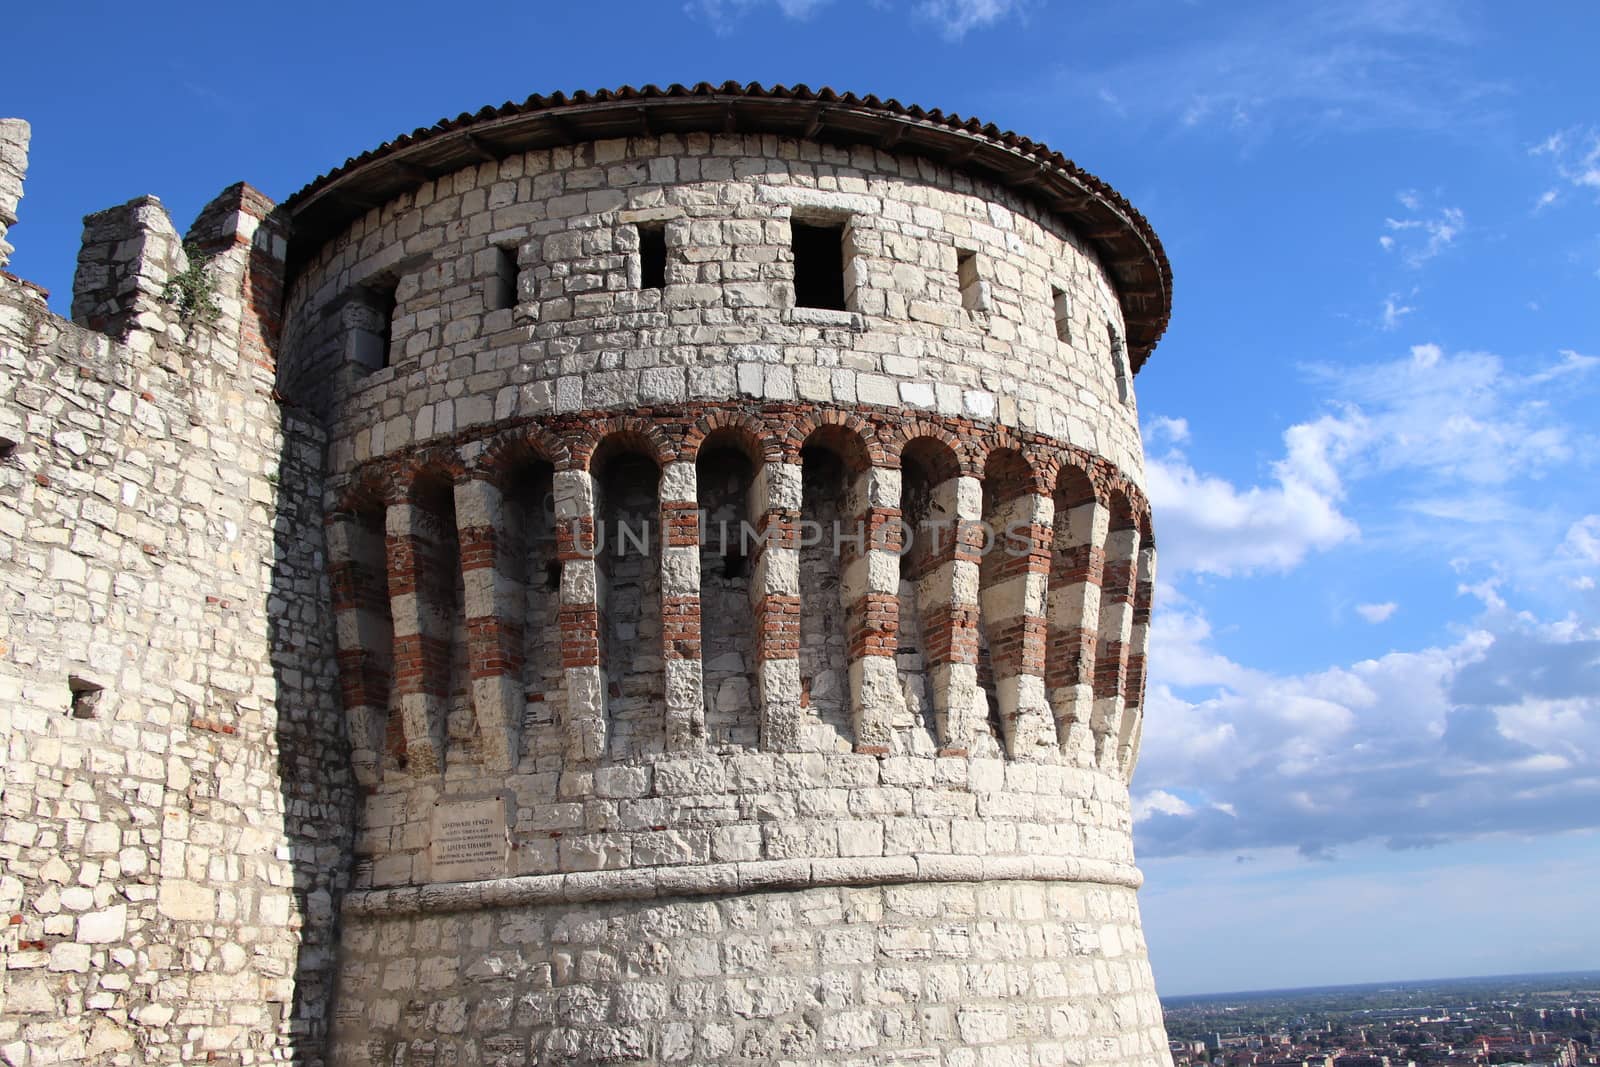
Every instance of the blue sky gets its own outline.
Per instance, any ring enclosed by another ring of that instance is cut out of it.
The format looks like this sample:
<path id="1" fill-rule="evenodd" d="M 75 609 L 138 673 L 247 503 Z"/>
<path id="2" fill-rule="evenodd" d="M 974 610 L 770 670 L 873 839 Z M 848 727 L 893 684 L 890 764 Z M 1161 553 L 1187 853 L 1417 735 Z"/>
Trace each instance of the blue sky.
<path id="1" fill-rule="evenodd" d="M 1162 234 L 1176 271 L 1174 324 L 1137 382 L 1162 559 L 1144 759 L 1134 786 L 1147 935 L 1163 993 L 1600 966 L 1593 896 L 1600 866 L 1600 98 L 1593 67 L 1600 6 L 1349 0 L 1312 6 L 1136 0 L 1115 5 L 1012 0 L 693 0 L 677 3 L 493 7 L 277 5 L 270 18 L 245 18 L 224 6 L 120 5 L 15 15 L 0 111 L 32 120 L 35 146 L 11 270 L 50 287 L 65 310 L 82 214 L 154 191 L 183 226 L 214 193 L 241 177 L 280 199 L 350 155 L 437 118 L 541 91 L 703 79 L 825 84 L 971 114 L 1045 141 L 1124 191 Z"/>

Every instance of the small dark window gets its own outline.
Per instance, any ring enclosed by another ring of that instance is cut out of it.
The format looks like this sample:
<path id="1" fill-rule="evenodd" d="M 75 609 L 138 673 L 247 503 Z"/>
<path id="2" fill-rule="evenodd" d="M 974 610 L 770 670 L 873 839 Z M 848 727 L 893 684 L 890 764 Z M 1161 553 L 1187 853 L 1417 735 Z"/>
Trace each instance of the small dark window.
<path id="1" fill-rule="evenodd" d="M 639 246 L 641 266 L 641 287 L 647 289 L 663 289 L 666 284 L 666 272 L 667 252 L 665 228 L 662 224 L 640 225 L 639 230 Z"/>
<path id="2" fill-rule="evenodd" d="M 741 551 L 730 551 L 723 556 L 723 574 L 726 579 L 739 579 L 747 576 L 749 562 L 748 557 Z"/>
<path id="3" fill-rule="evenodd" d="M 561 562 L 549 562 L 545 568 L 545 589 L 550 592 L 559 591 L 561 580 Z"/>
<path id="4" fill-rule="evenodd" d="M 795 306 L 846 311 L 844 281 L 844 224 L 812 223 L 795 221 L 791 224 L 795 274 Z"/>
<path id="5" fill-rule="evenodd" d="M 103 687 L 76 676 L 70 676 L 68 682 L 71 695 L 69 710 L 71 717 L 79 719 L 94 719 L 98 717 L 98 708 L 103 692 Z"/>
<path id="6" fill-rule="evenodd" d="M 1070 342 L 1071 338 L 1070 321 L 1071 310 L 1069 297 L 1064 290 L 1052 287 L 1052 294 L 1053 311 L 1056 331 L 1059 340 Z"/>
<path id="7" fill-rule="evenodd" d="M 957 266 L 958 284 L 963 306 L 969 310 L 988 310 L 987 294 L 979 275 L 977 254 L 969 250 L 957 250 Z"/>
<path id="8" fill-rule="evenodd" d="M 0 434 L 0 462 L 9 459 L 15 452 L 17 445 L 16 441 Z"/>
<path id="9" fill-rule="evenodd" d="M 517 286 L 518 272 L 516 248 L 501 247 L 496 249 L 496 273 L 490 284 L 490 293 L 489 310 L 499 310 L 514 308 L 517 303 Z"/>
<path id="10" fill-rule="evenodd" d="M 397 285 L 391 285 L 376 294 L 375 309 L 377 316 L 381 341 L 382 367 L 392 366 L 395 361 L 393 347 L 393 324 L 397 304 L 396 297 Z"/>
<path id="11" fill-rule="evenodd" d="M 1113 323 L 1107 322 L 1106 327 L 1109 343 L 1110 354 L 1115 376 L 1119 400 L 1126 405 L 1130 402 L 1129 371 L 1125 349 L 1119 333 Z"/>
<path id="12" fill-rule="evenodd" d="M 393 352 L 393 322 L 396 309 L 397 281 L 389 280 L 369 282 L 354 293 L 351 301 L 357 310 L 356 317 L 348 320 L 352 333 L 349 355 L 363 374 L 392 365 L 397 354 Z"/>

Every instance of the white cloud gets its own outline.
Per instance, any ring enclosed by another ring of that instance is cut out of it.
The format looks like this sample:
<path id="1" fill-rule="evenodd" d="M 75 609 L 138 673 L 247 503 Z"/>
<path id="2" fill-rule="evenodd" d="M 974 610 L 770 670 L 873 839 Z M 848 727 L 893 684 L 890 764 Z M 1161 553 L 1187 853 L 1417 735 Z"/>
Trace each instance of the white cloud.
<path id="1" fill-rule="evenodd" d="M 1270 465 L 1271 480 L 1250 486 L 1201 469 L 1190 458 L 1196 442 L 1187 421 L 1156 418 L 1149 423 L 1150 443 L 1173 442 L 1165 454 L 1154 451 L 1147 464 L 1147 486 L 1156 514 L 1165 574 L 1171 578 L 1195 572 L 1222 576 L 1293 569 L 1311 554 L 1363 537 L 1370 522 L 1385 536 L 1447 549 L 1468 563 L 1515 564 L 1524 570 L 1547 561 L 1562 532 L 1547 530 L 1551 512 L 1535 510 L 1525 491 L 1529 482 L 1596 452 L 1592 439 L 1563 422 L 1551 401 L 1571 394 L 1570 383 L 1600 362 L 1567 350 L 1559 362 L 1533 371 L 1514 372 L 1496 355 L 1479 352 L 1448 353 L 1435 344 L 1420 344 L 1398 359 L 1364 365 L 1311 365 L 1306 372 L 1327 389 L 1329 411 L 1284 430 L 1281 457 Z"/>
<path id="2" fill-rule="evenodd" d="M 1134 797 L 1132 803 L 1133 820 L 1139 823 L 1155 813 L 1178 815 L 1187 815 L 1192 813 L 1192 807 L 1178 796 L 1161 790 L 1154 790 Z"/>
<path id="3" fill-rule="evenodd" d="M 1558 177 L 1575 188 L 1600 194 L 1600 126 L 1575 126 L 1554 133 L 1529 150 L 1531 155 L 1550 158 Z M 1552 189 L 1541 196 L 1538 207 L 1545 206 L 1559 198 Z"/>
<path id="4" fill-rule="evenodd" d="M 1335 499 L 1285 463 L 1277 465 L 1276 484 L 1240 489 L 1224 479 L 1199 473 L 1176 451 L 1147 462 L 1146 481 L 1161 533 L 1162 567 L 1170 574 L 1197 572 L 1227 576 L 1259 570 L 1287 570 L 1298 564 L 1309 551 L 1326 549 L 1359 535 L 1355 525 L 1340 513 Z"/>
<path id="5" fill-rule="evenodd" d="M 1600 514 L 1590 514 L 1571 525 L 1560 550 L 1567 556 L 1591 563 L 1600 563 Z"/>
<path id="6" fill-rule="evenodd" d="M 1379 624 L 1386 621 L 1393 616 L 1399 606 L 1394 602 L 1383 602 L 1381 603 L 1365 603 L 1356 605 L 1355 610 L 1365 621 L 1371 624 Z"/>
<path id="7" fill-rule="evenodd" d="M 1164 441 L 1174 444 L 1182 444 L 1190 440 L 1190 430 L 1186 419 L 1163 416 L 1155 416 L 1149 420 L 1144 432 L 1145 441 L 1150 446 Z"/>
<path id="8" fill-rule="evenodd" d="M 1549 369 L 1525 377 L 1508 370 L 1497 355 L 1471 351 L 1448 354 L 1435 344 L 1412 346 L 1409 358 L 1358 366 L 1313 365 L 1310 372 L 1334 391 L 1340 412 L 1323 420 L 1342 426 L 1340 447 L 1326 462 L 1335 467 L 1344 459 L 1347 477 L 1406 469 L 1424 473 L 1442 483 L 1492 486 L 1540 472 L 1574 458 L 1574 433 L 1554 415 L 1545 399 L 1532 390 L 1555 376 Z"/>
<path id="9" fill-rule="evenodd" d="M 1192 130 L 1218 130 L 1253 141 L 1284 128 L 1302 136 L 1311 130 L 1415 129 L 1456 132 L 1484 121 L 1504 88 L 1466 73 L 1475 31 L 1462 21 L 1460 7 L 1445 0 L 1339 0 L 1321 5 L 1270 5 L 1242 14 L 1219 11 L 1184 46 L 1142 54 L 1121 64 L 1073 76 L 1082 95 L 1099 98 L 1108 89 L 1125 113 L 1166 118 Z"/>
<path id="10" fill-rule="evenodd" d="M 990 26 L 1006 18 L 1023 14 L 1031 0 L 914 0 L 910 7 L 918 19 L 935 24 L 946 40 L 959 41 L 970 31 Z M 692 17 L 709 24 L 718 35 L 726 35 L 732 32 L 743 17 L 754 9 L 770 6 L 792 21 L 807 21 L 832 0 L 687 0 L 683 10 Z M 1109 106 L 1115 106 L 1115 96 L 1107 88 L 1099 96 Z"/>
<path id="11" fill-rule="evenodd" d="M 1464 211 L 1454 207 L 1441 207 L 1435 210 L 1425 210 L 1422 195 L 1410 190 L 1398 193 L 1396 198 L 1411 215 L 1403 218 L 1387 217 L 1383 223 L 1387 232 L 1379 237 L 1379 245 L 1387 252 L 1399 251 L 1407 267 L 1418 268 L 1450 247 L 1467 226 Z"/>
<path id="12" fill-rule="evenodd" d="M 1384 299 L 1381 321 L 1383 329 L 1387 331 L 1395 331 L 1400 325 L 1402 320 L 1405 316 L 1413 313 L 1415 308 L 1402 302 L 1403 298 L 1396 294 L 1391 294 Z M 1392 239 L 1385 237 L 1380 239 L 1380 243 L 1387 242 L 1384 247 L 1392 247 Z"/>
<path id="13" fill-rule="evenodd" d="M 688 0 L 684 7 L 685 12 L 691 16 L 709 24 L 717 35 L 726 35 L 732 32 L 741 18 L 751 10 L 770 2 L 785 17 L 795 21 L 806 21 L 831 0 Z"/>
<path id="14" fill-rule="evenodd" d="M 1600 825 L 1600 804 L 1593 803 L 1600 777 L 1600 633 L 1580 623 L 1509 620 L 1504 630 L 1469 632 L 1453 645 L 1400 652 L 1305 674 L 1278 675 L 1242 666 L 1214 649 L 1209 624 L 1191 604 L 1158 612 L 1144 748 L 1136 783 L 1140 791 L 1139 846 L 1142 856 L 1285 846 L 1315 857 L 1350 842 L 1444 840 L 1500 831 L 1542 833 Z"/>
<path id="15" fill-rule="evenodd" d="M 1569 375 L 1581 375 L 1600 365 L 1600 357 L 1584 355 L 1570 349 L 1563 349 L 1560 353 L 1562 361 L 1554 366 L 1530 376 L 1527 381 L 1532 384 L 1538 384 Z"/>
<path id="16" fill-rule="evenodd" d="M 1504 580 L 1495 576 L 1476 583 L 1460 583 L 1457 587 L 1457 594 L 1472 596 L 1481 601 L 1486 609 L 1497 612 L 1502 611 L 1507 607 L 1507 603 L 1498 591 Z"/>
<path id="17" fill-rule="evenodd" d="M 918 13 L 940 25 L 942 34 L 948 39 L 958 40 L 971 30 L 993 24 L 1021 10 L 1021 0 L 922 0 L 918 8 Z"/>

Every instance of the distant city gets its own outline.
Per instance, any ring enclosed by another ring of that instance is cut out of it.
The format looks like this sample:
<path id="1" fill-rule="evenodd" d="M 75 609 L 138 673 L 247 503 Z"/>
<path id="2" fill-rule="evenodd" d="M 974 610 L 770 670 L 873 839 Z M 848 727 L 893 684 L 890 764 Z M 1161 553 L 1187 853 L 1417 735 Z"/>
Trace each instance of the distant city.
<path id="1" fill-rule="evenodd" d="M 1600 1064 L 1600 971 L 1387 983 L 1163 998 L 1164 1013 L 1175 1067 L 1487 1067 L 1491 1065 L 1542 1065 L 1565 1067 Z"/>

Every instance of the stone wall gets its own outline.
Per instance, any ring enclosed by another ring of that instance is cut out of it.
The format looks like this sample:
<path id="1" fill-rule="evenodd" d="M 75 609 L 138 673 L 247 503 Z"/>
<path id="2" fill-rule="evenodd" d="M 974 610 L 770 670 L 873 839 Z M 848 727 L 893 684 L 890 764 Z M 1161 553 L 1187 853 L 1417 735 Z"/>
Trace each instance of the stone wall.
<path id="1" fill-rule="evenodd" d="M 39 290 L 0 274 L 0 916 L 0 1063 L 502 1063 L 1168 1064 L 1137 912 L 1127 780 L 1137 760 L 1154 559 L 1120 302 L 1101 260 L 1046 207 L 910 154 L 757 135 L 665 134 L 508 154 L 443 175 L 385 161 L 409 185 L 319 247 L 289 248 L 289 220 L 247 185 L 224 190 L 181 238 L 157 199 L 145 197 L 87 218 L 70 324 L 50 315 Z M 795 225 L 839 226 L 841 308 L 796 307 Z M 15 124 L 0 126 L 0 224 L 10 223 L 20 182 Z M 861 538 L 812 550 L 802 531 L 836 521 Z M 711 539 L 720 522 L 749 521 L 759 540 L 730 548 Z M 927 519 L 945 530 L 911 550 L 897 530 Z M 981 551 L 985 523 L 1012 541 L 1003 557 Z M 646 542 L 618 555 L 622 522 Z M 661 235 L 664 279 L 644 259 Z"/>
<path id="2" fill-rule="evenodd" d="M 319 1062 L 353 805 L 337 702 L 320 505 L 325 435 L 314 419 L 274 401 L 272 364 L 251 295 L 282 271 L 283 229 L 260 194 L 236 186 L 211 205 L 189 236 L 206 250 L 215 308 L 209 324 L 183 320 L 163 294 L 166 278 L 189 265 L 163 209 L 150 197 L 86 220 L 86 258 L 75 306 L 118 338 L 51 316 L 38 289 L 3 275 L 0 279 L 0 620 L 0 916 L 0 1062 L 17 1067 L 76 1061 L 112 1064 Z"/>
<path id="3" fill-rule="evenodd" d="M 1166 1043 L 1132 888 L 1094 885 L 1001 881 L 815 888 L 667 901 L 623 900 L 477 908 L 421 914 L 403 909 L 348 918 L 333 1055 L 338 1063 L 643 1064 L 803 1065 L 823 1062 L 968 1067 L 1065 1067 L 1070 1064 L 1149 1065 L 1166 1062 Z"/>
<path id="4" fill-rule="evenodd" d="M 1112 336 L 1125 333 L 1118 303 L 1096 255 L 1049 214 L 1015 195 L 914 157 L 764 137 L 696 135 L 605 141 L 515 155 L 434 180 L 372 211 L 316 253 L 289 293 L 284 346 L 284 390 L 332 410 L 332 469 L 510 418 L 732 397 L 887 407 L 985 420 L 1070 441 L 1142 481 L 1142 456 L 1131 390 L 1121 399 Z M 794 307 L 790 223 L 794 218 L 846 222 L 850 312 Z M 665 288 L 640 287 L 639 226 L 664 226 L 667 248 Z M 388 365 L 371 370 L 369 316 L 377 293 L 394 300 Z M 505 251 L 520 264 L 516 307 L 499 306 Z M 981 282 L 982 302 L 963 297 L 958 255 L 967 250 Z"/>
<path id="5" fill-rule="evenodd" d="M 0 268 L 5 268 L 13 247 L 7 240 L 7 230 L 17 222 L 17 207 L 22 195 L 23 181 L 26 174 L 31 128 L 25 120 L 14 118 L 0 119 Z"/>
<path id="6" fill-rule="evenodd" d="M 330 415 L 329 537 L 346 714 L 363 801 L 335 1011 L 340 1062 L 1164 1064 L 1166 1051 L 1137 916 L 1127 781 L 1137 759 L 1154 558 L 1119 306 L 1099 260 L 1056 219 L 1016 196 L 916 159 L 763 137 L 693 135 L 608 141 L 526 153 L 459 171 L 392 200 L 307 256 L 287 298 L 283 383 Z M 793 223 L 841 223 L 843 310 L 797 307 Z M 488 830 L 471 865 L 446 848 L 442 820 L 480 818 Z M 665 284 L 647 285 L 640 233 L 664 230 Z M 748 552 L 720 543 L 721 528 L 746 520 L 760 535 Z M 846 540 L 806 543 L 801 529 L 838 522 Z M 899 524 L 943 530 L 909 551 Z M 549 485 L 549 514 L 534 515 L 527 487 Z M 1009 541 L 985 552 L 983 526 Z"/>

